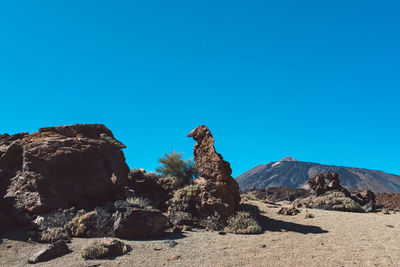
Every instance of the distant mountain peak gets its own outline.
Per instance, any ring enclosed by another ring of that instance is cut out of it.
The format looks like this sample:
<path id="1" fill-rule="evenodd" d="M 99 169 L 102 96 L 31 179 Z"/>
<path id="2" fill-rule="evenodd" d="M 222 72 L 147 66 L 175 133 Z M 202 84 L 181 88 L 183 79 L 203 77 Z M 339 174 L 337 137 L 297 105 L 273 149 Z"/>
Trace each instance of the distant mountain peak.
<path id="1" fill-rule="evenodd" d="M 285 157 L 284 158 L 280 160 L 280 162 L 287 161 L 297 161 L 297 160 L 289 156 Z"/>
<path id="2" fill-rule="evenodd" d="M 362 190 L 368 189 L 377 192 L 389 192 L 394 193 L 400 192 L 400 176 L 377 171 L 357 168 L 319 164 L 317 163 L 298 161 L 291 157 L 286 157 L 276 162 L 271 162 L 265 165 L 258 166 L 244 173 L 236 178 L 241 189 L 245 189 L 262 188 L 283 186 L 295 188 L 307 186 L 307 179 L 321 173 L 332 172 L 338 172 L 341 185 L 350 188 L 354 188 Z"/>

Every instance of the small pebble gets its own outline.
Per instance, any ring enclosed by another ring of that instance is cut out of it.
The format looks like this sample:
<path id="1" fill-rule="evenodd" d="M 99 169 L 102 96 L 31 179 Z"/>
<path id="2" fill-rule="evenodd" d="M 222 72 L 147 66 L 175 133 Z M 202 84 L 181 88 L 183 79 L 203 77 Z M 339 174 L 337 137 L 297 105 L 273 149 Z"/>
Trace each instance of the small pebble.
<path id="1" fill-rule="evenodd" d="M 265 248 L 267 246 L 264 244 L 259 244 L 258 247 L 261 248 Z"/>
<path id="2" fill-rule="evenodd" d="M 174 260 L 178 260 L 182 258 L 180 255 L 176 255 L 174 256 L 173 256 L 169 259 Z"/>
<path id="3" fill-rule="evenodd" d="M 170 247 L 172 248 L 176 246 L 178 243 L 176 241 L 172 240 L 168 241 L 164 241 L 164 244 L 166 244 Z"/>

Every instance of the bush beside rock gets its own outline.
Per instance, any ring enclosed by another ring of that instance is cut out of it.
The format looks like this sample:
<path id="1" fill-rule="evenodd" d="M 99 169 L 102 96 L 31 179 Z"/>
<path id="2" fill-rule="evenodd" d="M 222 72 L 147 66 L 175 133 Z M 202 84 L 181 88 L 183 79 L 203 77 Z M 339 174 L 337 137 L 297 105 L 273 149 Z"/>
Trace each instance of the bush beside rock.
<path id="1" fill-rule="evenodd" d="M 116 239 L 113 239 L 109 240 L 105 240 L 92 242 L 84 246 L 81 251 L 81 256 L 85 259 L 99 259 L 110 258 L 124 255 L 125 254 L 130 250 L 130 247 L 126 245 L 122 242 Z"/>

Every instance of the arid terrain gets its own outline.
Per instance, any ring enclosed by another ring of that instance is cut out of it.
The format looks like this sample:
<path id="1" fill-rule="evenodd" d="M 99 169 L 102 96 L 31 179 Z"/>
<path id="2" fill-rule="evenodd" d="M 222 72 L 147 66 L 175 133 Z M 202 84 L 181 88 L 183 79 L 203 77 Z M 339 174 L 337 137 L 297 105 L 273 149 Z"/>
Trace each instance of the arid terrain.
<path id="1" fill-rule="evenodd" d="M 301 209 L 301 213 L 295 216 L 277 215 L 279 206 L 263 203 L 259 201 L 250 201 L 251 204 L 256 205 L 260 208 L 263 233 L 256 235 L 247 235 L 229 234 L 221 235 L 217 232 L 210 232 L 197 229 L 180 233 L 169 233 L 163 238 L 154 240 L 126 241 L 132 247 L 132 251 L 125 255 L 114 259 L 100 260 L 83 260 L 80 254 L 80 248 L 90 240 L 83 238 L 74 238 L 69 246 L 73 252 L 64 256 L 51 261 L 37 264 L 36 266 L 394 266 L 400 262 L 400 251 L 398 247 L 398 238 L 400 234 L 400 213 L 392 213 L 388 215 L 377 213 L 356 213 L 307 209 L 316 217 L 305 219 L 306 209 Z M 15 240 L 15 235 L 14 239 L 4 238 L 0 245 L 0 266 L 26 266 L 28 258 L 39 249 L 46 245 Z M 178 242 L 176 246 L 171 248 L 164 242 L 171 240 Z M 282 202 L 278 205 L 286 205 Z"/>

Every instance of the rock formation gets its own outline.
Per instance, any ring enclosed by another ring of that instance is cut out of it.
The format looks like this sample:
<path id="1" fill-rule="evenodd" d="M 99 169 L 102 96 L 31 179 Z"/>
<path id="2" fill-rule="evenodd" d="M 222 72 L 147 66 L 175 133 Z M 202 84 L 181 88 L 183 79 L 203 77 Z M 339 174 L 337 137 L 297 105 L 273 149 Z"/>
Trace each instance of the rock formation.
<path id="1" fill-rule="evenodd" d="M 308 181 L 308 183 L 313 192 L 317 197 L 334 191 L 342 193 L 345 198 L 349 198 L 361 206 L 360 211 L 371 212 L 375 211 L 380 207 L 375 203 L 376 199 L 375 195 L 372 191 L 368 190 L 362 192 L 352 193 L 348 190 L 340 185 L 339 175 L 335 172 L 333 173 L 322 173 L 310 178 Z M 345 211 L 349 211 L 349 208 L 342 204 L 339 204 L 332 207 L 333 210 Z"/>
<path id="2" fill-rule="evenodd" d="M 310 178 L 308 181 L 308 183 L 311 189 L 312 189 L 316 196 L 319 196 L 323 194 L 328 191 L 338 191 L 343 193 L 347 196 L 345 197 L 350 197 L 351 195 L 349 191 L 345 188 L 340 185 L 339 176 L 336 172 L 332 173 L 322 173 Z"/>
<path id="3" fill-rule="evenodd" d="M 110 130 L 101 124 L 75 124 L 77 125 L 42 128 L 37 132 L 32 134 L 0 135 L 0 210 L 5 210 L 8 214 L 16 211 L 33 215 L 43 213 L 57 208 L 78 207 L 88 207 L 101 201 L 113 200 L 123 197 L 129 171 L 122 149 L 126 147 L 116 140 Z M 10 208 L 15 210 L 10 212 Z"/>
<path id="4" fill-rule="evenodd" d="M 188 137 L 192 137 L 197 143 L 194 148 L 194 158 L 200 177 L 195 180 L 198 184 L 200 189 L 201 209 L 201 214 L 205 216 L 219 216 L 225 220 L 239 209 L 240 196 L 238 183 L 231 176 L 232 171 L 228 162 L 224 161 L 222 156 L 215 150 L 213 137 L 207 126 L 201 125 L 189 133 Z"/>

